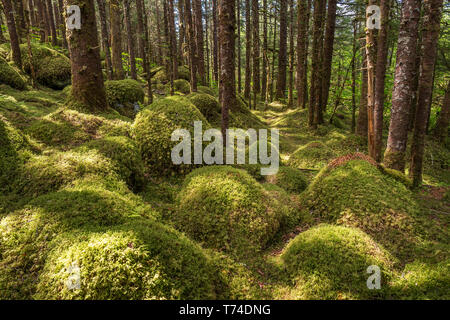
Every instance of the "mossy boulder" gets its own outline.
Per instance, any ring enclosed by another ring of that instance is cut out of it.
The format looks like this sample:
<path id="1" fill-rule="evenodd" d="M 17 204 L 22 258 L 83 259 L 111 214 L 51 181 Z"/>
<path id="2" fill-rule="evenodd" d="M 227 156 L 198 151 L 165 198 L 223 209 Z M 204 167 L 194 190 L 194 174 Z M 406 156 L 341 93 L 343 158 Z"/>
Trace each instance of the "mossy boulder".
<path id="1" fill-rule="evenodd" d="M 319 141 L 314 141 L 298 148 L 290 157 L 287 163 L 290 166 L 296 168 L 319 169 L 327 165 L 328 162 L 337 155 L 328 147 L 323 143 Z"/>
<path id="2" fill-rule="evenodd" d="M 145 94 L 143 89 L 139 82 L 135 80 L 129 79 L 123 80 L 111 80 L 105 82 L 105 87 L 107 99 L 108 103 L 110 107 L 116 110 L 121 114 L 125 116 L 133 118 L 139 110 L 139 103 L 142 104 L 144 103 Z"/>
<path id="3" fill-rule="evenodd" d="M 122 136 L 117 137 L 107 137 L 100 139 L 91 141 L 80 147 L 80 150 L 96 150 L 104 156 L 112 160 L 115 169 L 126 182 L 129 187 L 136 191 L 141 190 L 144 184 L 144 166 L 138 149 L 134 141 L 129 138 Z"/>
<path id="4" fill-rule="evenodd" d="M 384 174 L 377 164 L 367 156 L 357 154 L 335 159 L 325 168 L 321 171 L 304 193 L 303 202 L 304 210 L 324 222 L 331 222 L 359 228 L 371 236 L 393 253 L 402 257 L 409 252 L 418 244 L 416 219 L 420 213 L 420 208 L 410 190 L 406 185 L 389 175 Z"/>
<path id="5" fill-rule="evenodd" d="M 158 83 L 167 84 L 169 81 L 165 68 L 157 67 L 161 70 L 158 70 L 155 74 L 152 79 L 154 83 Z M 178 69 L 178 75 L 177 79 L 182 79 L 188 81 L 190 81 L 190 72 L 188 67 L 184 66 L 179 66 Z"/>
<path id="6" fill-rule="evenodd" d="M 47 47 L 41 44 L 32 44 L 32 53 L 33 57 L 31 62 L 28 53 L 28 48 L 27 44 L 21 44 L 20 48 L 22 56 L 24 69 L 28 74 L 31 74 L 31 65 L 33 65 L 35 72 L 37 81 L 41 84 L 48 87 L 61 90 L 71 82 L 71 64 L 69 58 L 56 50 Z"/>
<path id="7" fill-rule="evenodd" d="M 174 130 L 179 129 L 185 129 L 190 131 L 192 142 L 194 138 L 194 121 L 201 121 L 203 130 L 207 129 L 211 126 L 201 113 L 188 99 L 178 96 L 173 96 L 156 100 L 155 102 L 138 114 L 133 125 L 132 134 L 139 148 L 144 163 L 151 169 L 149 173 L 163 174 L 182 173 L 190 170 L 193 166 L 184 164 L 178 165 L 174 164 L 171 157 L 172 148 L 180 142 L 170 140 Z"/>
<path id="8" fill-rule="evenodd" d="M 207 94 L 212 96 L 214 97 L 216 96 L 216 92 L 211 88 L 206 86 L 198 86 L 197 89 L 199 93 Z"/>
<path id="9" fill-rule="evenodd" d="M 205 117 L 210 123 L 215 124 L 219 124 L 221 117 L 221 108 L 216 98 L 211 95 L 203 93 L 190 93 L 187 97 L 198 109 Z"/>
<path id="10" fill-rule="evenodd" d="M 178 207 L 176 217 L 176 225 L 194 239 L 206 246 L 227 252 L 232 252 L 238 255 L 243 255 L 266 246 L 279 228 L 283 213 L 284 206 L 278 202 L 253 178 L 246 171 L 226 166 L 209 166 L 195 170 L 186 177 L 183 187 L 178 196 Z"/>
<path id="11" fill-rule="evenodd" d="M 278 171 L 278 173 L 274 175 L 270 175 L 266 176 L 266 181 L 272 184 L 274 184 L 280 187 L 286 191 L 290 193 L 301 193 L 307 188 L 308 184 L 307 180 L 304 174 L 298 169 L 286 166 L 281 166 Z"/>
<path id="12" fill-rule="evenodd" d="M 389 253 L 372 240 L 367 234 L 357 229 L 323 224 L 303 232 L 294 238 L 283 251 L 281 258 L 285 265 L 288 273 L 294 281 L 295 287 L 291 293 L 292 299 L 361 299 L 382 298 L 386 291 L 387 284 L 391 277 L 391 265 Z M 381 272 L 381 290 L 369 290 L 366 283 L 369 276 L 367 272 L 368 267 L 373 265 L 378 266 Z"/>
<path id="13" fill-rule="evenodd" d="M 179 92 L 185 94 L 189 94 L 190 92 L 190 85 L 188 81 L 183 79 L 178 79 L 174 81 L 174 91 Z"/>
<path id="14" fill-rule="evenodd" d="M 26 88 L 26 81 L 13 66 L 9 65 L 7 61 L 0 57 L 0 84 L 6 84 L 10 86 L 15 89 L 22 90 Z"/>

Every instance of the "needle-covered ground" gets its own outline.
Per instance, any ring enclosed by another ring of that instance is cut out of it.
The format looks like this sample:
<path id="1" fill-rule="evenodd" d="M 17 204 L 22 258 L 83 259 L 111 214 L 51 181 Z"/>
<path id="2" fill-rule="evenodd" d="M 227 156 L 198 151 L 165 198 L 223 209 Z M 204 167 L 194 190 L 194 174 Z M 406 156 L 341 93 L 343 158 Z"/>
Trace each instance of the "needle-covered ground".
<path id="1" fill-rule="evenodd" d="M 57 91 L 67 84 L 66 53 L 35 44 L 35 63 L 46 65 L 55 57 L 56 69 L 39 69 L 39 88 L 31 89 L 29 75 L 19 71 L 10 61 L 0 61 L 0 101 L 0 299 L 394 299 L 449 299 L 450 271 L 449 245 L 450 181 L 448 166 L 450 151 L 443 145 L 427 138 L 424 168 L 424 187 L 414 191 L 406 175 L 384 168 L 367 157 L 365 139 L 349 133 L 350 115 L 343 109 L 330 125 L 326 114 L 326 123 L 313 132 L 307 125 L 307 109 L 287 109 L 284 103 L 258 104 L 256 110 L 249 110 L 247 103 L 238 95 L 238 105 L 230 113 L 230 127 L 247 129 L 276 128 L 280 130 L 280 143 L 277 148 L 281 162 L 278 174 L 261 176 L 261 165 L 211 166 L 189 165 L 173 166 L 170 150 L 178 143 L 170 139 L 174 129 L 187 129 L 193 138 L 193 121 L 203 121 L 203 130 L 220 127 L 220 106 L 217 99 L 217 88 L 199 87 L 198 93 L 189 93 L 189 70 L 181 66 L 175 85 L 176 96 L 169 97 L 170 84 L 162 66 L 154 69 L 154 103 L 148 106 L 144 81 L 106 82 L 110 109 L 98 115 L 69 109 L 70 87 Z M 366 284 L 368 266 L 378 266 L 381 271 L 381 290 L 369 290 Z M 1 60 L 8 57 L 9 48 L 0 46 Z M 74 273 L 79 275 L 78 287 L 71 287 Z"/>

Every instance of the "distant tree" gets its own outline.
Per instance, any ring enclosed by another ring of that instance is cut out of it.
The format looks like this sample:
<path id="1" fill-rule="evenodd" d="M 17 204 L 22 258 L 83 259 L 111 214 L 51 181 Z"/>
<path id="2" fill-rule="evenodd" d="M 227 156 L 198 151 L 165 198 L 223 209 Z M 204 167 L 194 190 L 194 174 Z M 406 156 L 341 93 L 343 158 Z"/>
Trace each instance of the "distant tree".
<path id="1" fill-rule="evenodd" d="M 277 86 L 276 93 L 276 98 L 279 99 L 285 98 L 286 82 L 287 55 L 287 14 L 288 0 L 280 0 L 280 28 L 279 45 L 278 68 Z"/>
<path id="2" fill-rule="evenodd" d="M 130 0 L 123 0 L 123 4 L 125 21 L 127 33 L 128 45 L 128 49 L 130 68 L 131 78 L 137 81 L 136 59 L 135 55 L 134 28 L 132 28 L 131 19 L 131 15 Z"/>
<path id="3" fill-rule="evenodd" d="M 51 0 L 47 0 L 47 10 L 49 19 L 48 23 L 50 27 L 51 41 L 52 45 L 55 46 L 57 45 L 57 35 L 56 30 L 54 13 L 53 9 L 53 5 Z"/>
<path id="4" fill-rule="evenodd" d="M 297 103 L 298 108 L 305 108 L 307 103 L 307 98 L 306 94 L 307 86 L 307 71 L 305 70 L 306 66 L 307 56 L 308 39 L 307 35 L 309 27 L 309 17 L 308 0 L 298 0 L 297 21 L 297 61 L 296 76 L 297 80 L 296 85 L 298 98 Z"/>
<path id="5" fill-rule="evenodd" d="M 20 48 L 19 36 L 17 32 L 15 19 L 14 17 L 13 8 L 10 0 L 1 0 L 3 5 L 3 9 L 5 14 L 10 40 L 12 54 L 12 58 L 15 64 L 20 68 L 22 68 L 22 60 Z"/>
<path id="6" fill-rule="evenodd" d="M 448 137 L 448 130 L 450 122 L 450 81 L 448 81 L 447 87 L 444 98 L 440 113 L 437 122 L 434 134 L 440 141 L 444 141 L 445 138 Z"/>
<path id="7" fill-rule="evenodd" d="M 103 49 L 105 53 L 105 59 L 107 75 L 108 80 L 112 80 L 113 78 L 113 68 L 111 58 L 111 54 L 109 40 L 109 36 L 107 22 L 105 3 L 103 0 L 97 0 L 97 6 L 98 4 L 101 32 L 101 36 L 103 44 Z"/>
<path id="8" fill-rule="evenodd" d="M 335 35 L 336 18 L 337 4 L 337 0 L 328 0 L 328 5 L 326 26 L 325 33 L 323 53 L 323 67 L 322 78 L 323 76 L 321 109 L 325 111 L 327 106 L 330 86 L 331 72 L 333 56 L 334 41 Z"/>
<path id="9" fill-rule="evenodd" d="M 252 45 L 251 20 L 251 0 L 245 0 L 245 8 L 246 40 L 246 46 L 245 44 L 246 51 L 246 55 L 245 76 L 244 97 L 249 100 L 250 96 L 251 82 L 251 49 Z"/>
<path id="10" fill-rule="evenodd" d="M 196 44 L 195 39 L 194 28 L 191 11 L 191 0 L 184 0 L 185 6 L 185 13 L 187 36 L 189 56 L 190 78 L 190 86 L 191 92 L 197 92 L 197 79 L 196 74 L 197 76 L 196 50 Z"/>
<path id="11" fill-rule="evenodd" d="M 112 62 L 114 77 L 117 81 L 125 78 L 122 61 L 122 49 L 121 26 L 121 9 L 120 0 L 110 0 L 110 22 L 111 34 Z"/>
<path id="12" fill-rule="evenodd" d="M 201 0 L 192 0 L 194 16 L 195 43 L 196 47 L 196 61 L 198 74 L 201 85 L 206 85 L 205 68 L 204 50 L 203 31 L 203 16 L 202 9 Z"/>
<path id="13" fill-rule="evenodd" d="M 252 29 L 253 51 L 253 86 L 254 94 L 260 94 L 260 50 L 259 27 L 259 0 L 252 0 Z"/>

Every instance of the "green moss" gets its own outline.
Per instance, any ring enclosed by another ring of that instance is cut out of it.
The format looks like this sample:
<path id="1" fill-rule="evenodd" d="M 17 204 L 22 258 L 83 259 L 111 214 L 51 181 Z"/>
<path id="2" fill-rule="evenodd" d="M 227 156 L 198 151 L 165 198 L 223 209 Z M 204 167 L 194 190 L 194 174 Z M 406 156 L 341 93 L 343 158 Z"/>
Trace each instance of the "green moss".
<path id="1" fill-rule="evenodd" d="M 153 215 L 151 209 L 143 204 L 140 198 L 128 191 L 124 185 L 119 182 L 106 182 L 104 178 L 98 176 L 89 180 L 79 180 L 72 185 L 57 192 L 51 193 L 35 198 L 22 209 L 16 211 L 2 218 L 0 224 L 1 235 L 0 242 L 0 289 L 0 296 L 4 299 L 30 299 L 35 292 L 38 279 L 48 255 L 53 246 L 60 243 L 56 238 L 62 233 L 86 228 L 91 229 L 109 227 L 122 224 L 132 217 Z"/>
<path id="2" fill-rule="evenodd" d="M 193 129 L 194 121 L 202 121 L 203 130 L 208 129 L 210 125 L 197 108 L 185 98 L 178 96 L 174 96 L 157 100 L 151 105 L 138 114 L 133 125 L 133 136 L 136 141 L 145 164 L 151 169 L 149 173 L 158 174 L 182 173 L 191 170 L 192 165 L 174 165 L 171 158 L 171 152 L 173 147 L 180 142 L 175 141 L 171 141 L 172 132 L 177 129 L 186 129 L 190 131 L 191 135 L 191 139 L 194 139 Z"/>
<path id="3" fill-rule="evenodd" d="M 398 277 L 391 283 L 391 298 L 398 299 L 411 299 L 415 300 L 430 299 L 441 299 L 446 300 L 450 299 L 450 294 L 448 289 L 448 285 L 450 282 L 450 259 L 443 260 L 445 261 L 434 264 L 418 261 L 408 264 Z"/>
<path id="4" fill-rule="evenodd" d="M 210 123 L 220 124 L 221 116 L 221 108 L 218 101 L 212 96 L 208 94 L 200 93 L 190 93 L 187 97 L 198 109 L 205 117 Z"/>
<path id="5" fill-rule="evenodd" d="M 174 89 L 177 93 L 178 92 L 185 94 L 189 94 L 190 92 L 190 85 L 188 81 L 183 79 L 178 79 L 174 81 Z"/>
<path id="6" fill-rule="evenodd" d="M 380 168 L 385 174 L 390 176 L 400 182 L 401 182 L 409 188 L 412 188 L 413 186 L 412 180 L 403 173 L 399 171 L 382 166 L 380 166 Z"/>
<path id="7" fill-rule="evenodd" d="M 119 137 L 108 137 L 97 140 L 94 140 L 80 147 L 80 150 L 89 150 L 94 149 L 104 156 L 111 159 L 116 170 L 122 178 L 126 181 L 128 186 L 134 190 L 137 191 L 141 190 L 144 184 L 144 166 L 137 147 L 132 139 L 121 136 Z"/>
<path id="8" fill-rule="evenodd" d="M 265 191 L 247 172 L 227 166 L 209 166 L 195 170 L 186 177 L 181 191 L 178 196 L 178 208 L 175 220 L 178 227 L 196 240 L 209 247 L 241 255 L 247 254 L 253 250 L 263 248 L 270 240 L 278 230 L 283 213 L 283 205 L 279 202 L 275 202 L 270 193 Z"/>
<path id="9" fill-rule="evenodd" d="M 211 88 L 206 86 L 198 86 L 197 89 L 199 93 L 207 94 L 212 96 L 215 97 L 216 95 L 215 91 Z"/>
<path id="10" fill-rule="evenodd" d="M 333 222 L 359 228 L 367 233 L 393 253 L 402 258 L 406 257 L 420 241 L 417 237 L 415 219 L 419 216 L 420 209 L 408 187 L 389 175 L 384 175 L 375 162 L 371 163 L 365 160 L 353 159 L 349 157 L 343 157 L 335 160 L 327 167 L 322 170 L 305 192 L 302 202 L 305 210 L 322 221 Z"/>
<path id="11" fill-rule="evenodd" d="M 357 229 L 339 226 L 319 225 L 300 234 L 288 244 L 281 256 L 287 271 L 294 280 L 295 286 L 291 293 L 291 298 L 298 299 L 359 299 L 380 298 L 384 296 L 391 273 L 390 255 L 381 247 L 374 242 L 369 236 Z M 368 277 L 367 268 L 372 265 L 377 265 L 382 271 L 381 290 L 368 290 L 366 283 Z"/>
<path id="12" fill-rule="evenodd" d="M 152 79 L 154 83 L 157 83 L 166 84 L 169 82 L 169 78 L 167 76 L 165 69 L 161 67 L 156 67 L 160 69 L 160 70 L 156 72 Z M 178 69 L 178 79 L 182 79 L 188 81 L 190 81 L 190 72 L 188 67 L 186 66 L 179 66 Z"/>
<path id="13" fill-rule="evenodd" d="M 113 80 L 105 82 L 105 87 L 107 99 L 108 103 L 110 107 L 116 110 L 121 114 L 132 118 L 137 112 L 134 107 L 136 103 L 144 103 L 145 94 L 143 89 L 139 82 L 135 80 L 129 79 L 124 80 Z"/>
<path id="14" fill-rule="evenodd" d="M 392 150 L 388 148 L 388 149 L 385 150 L 383 162 L 386 167 L 391 168 L 398 167 L 399 163 L 405 163 L 405 152 L 399 152 Z"/>
<path id="15" fill-rule="evenodd" d="M 298 168 L 318 169 L 324 167 L 336 154 L 328 147 L 320 141 L 314 141 L 298 148 L 290 157 L 288 161 L 288 165 L 293 167 Z"/>
<path id="16" fill-rule="evenodd" d="M 1 56 L 0 58 L 0 83 L 6 84 L 16 89 L 22 90 L 26 88 L 26 82 L 15 68 L 9 65 L 6 60 L 4 60 Z"/>
<path id="17" fill-rule="evenodd" d="M 62 89 L 71 82 L 71 64 L 69 58 L 57 51 L 49 48 L 44 45 L 32 43 L 32 48 L 33 60 L 30 61 L 28 53 L 28 46 L 25 44 L 20 45 L 24 69 L 29 74 L 31 74 L 31 64 L 33 65 L 35 72 L 37 81 L 43 85 L 47 86 L 54 89 Z"/>
<path id="18" fill-rule="evenodd" d="M 288 192 L 293 193 L 300 193 L 308 187 L 308 183 L 303 173 L 298 169 L 285 166 L 281 166 L 278 171 L 278 173 L 274 175 L 266 176 L 267 182 L 274 184 L 282 188 Z"/>

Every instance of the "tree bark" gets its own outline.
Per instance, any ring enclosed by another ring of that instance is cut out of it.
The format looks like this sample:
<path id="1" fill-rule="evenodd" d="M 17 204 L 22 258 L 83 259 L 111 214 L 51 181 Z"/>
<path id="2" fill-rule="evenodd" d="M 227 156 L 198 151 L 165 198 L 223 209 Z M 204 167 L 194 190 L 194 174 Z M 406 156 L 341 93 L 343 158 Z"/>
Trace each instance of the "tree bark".
<path id="1" fill-rule="evenodd" d="M 424 0 L 425 13 L 423 27 L 423 47 L 422 45 L 423 56 L 421 64 L 421 73 L 419 81 L 418 96 L 418 102 L 416 111 L 413 140 L 411 148 L 411 167 L 410 174 L 413 179 L 413 186 L 418 187 L 422 181 L 424 146 L 428 111 L 432 94 L 432 87 L 433 73 L 436 59 L 437 47 L 437 42 L 439 37 L 441 12 L 443 0 Z"/>
<path id="2" fill-rule="evenodd" d="M 45 19 L 43 2 L 42 1 L 44 0 L 33 0 L 36 2 L 34 2 L 37 7 L 37 19 L 40 31 L 40 42 L 43 43 L 47 41 L 47 35 L 45 25 Z"/>
<path id="3" fill-rule="evenodd" d="M 307 35 L 309 26 L 309 20 L 308 7 L 307 0 L 299 0 L 298 2 L 297 25 L 298 29 L 297 38 L 297 66 L 296 70 L 297 84 L 297 92 L 298 96 L 297 101 L 297 106 L 300 108 L 305 108 L 307 98 L 305 92 L 305 88 L 307 91 L 307 79 L 305 70 L 307 57 L 308 39 Z"/>
<path id="4" fill-rule="evenodd" d="M 105 4 L 106 3 L 102 0 L 97 0 L 97 1 L 99 12 L 101 31 L 103 46 L 105 53 L 105 61 L 106 65 L 107 77 L 108 81 L 113 79 L 113 69 L 112 65 L 110 47 L 109 42 L 109 38 L 107 22 Z"/>
<path id="5" fill-rule="evenodd" d="M 287 107 L 292 109 L 294 102 L 293 103 L 294 80 L 294 25 L 294 4 L 293 0 L 290 0 L 289 7 L 289 58 L 288 93 L 288 102 Z"/>
<path id="6" fill-rule="evenodd" d="M 328 7 L 326 27 L 325 33 L 323 55 L 323 71 L 322 78 L 323 76 L 322 93 L 321 110 L 325 111 L 327 106 L 330 86 L 331 72 L 332 64 L 335 33 L 336 20 L 337 0 L 328 0 Z"/>
<path id="7" fill-rule="evenodd" d="M 64 8 L 63 0 L 58 0 L 58 15 L 59 13 L 61 24 L 60 22 L 59 28 L 60 28 L 63 41 L 63 46 L 64 48 L 68 48 L 68 45 L 66 33 L 66 26 L 64 14 L 65 6 Z"/>
<path id="8" fill-rule="evenodd" d="M 186 27 L 188 36 L 189 56 L 190 78 L 190 84 L 191 92 L 197 92 L 197 84 L 196 75 L 197 69 L 196 64 L 195 41 L 195 36 L 193 28 L 193 23 L 191 11 L 191 0 L 184 0 L 185 6 L 185 11 Z"/>
<path id="9" fill-rule="evenodd" d="M 50 27 L 51 38 L 51 42 L 53 46 L 56 46 L 57 44 L 57 36 L 55 24 L 54 14 L 53 9 L 52 2 L 51 0 L 47 0 L 47 8 L 49 20 L 48 22 Z"/>
<path id="10" fill-rule="evenodd" d="M 250 0 L 245 0 L 245 12 L 246 34 L 246 59 L 245 76 L 244 98 L 248 99 L 250 98 L 251 80 L 251 48 L 252 44 L 251 21 L 251 10 L 250 12 L 251 4 Z"/>
<path id="11" fill-rule="evenodd" d="M 205 66 L 204 51 L 203 28 L 203 24 L 201 0 L 193 0 L 194 22 L 195 27 L 196 51 L 197 69 L 201 85 L 206 85 L 205 76 Z"/>
<path id="12" fill-rule="evenodd" d="M 71 0 L 70 5 L 79 5 L 81 12 L 81 20 L 82 22 L 81 29 L 67 30 L 70 54 L 71 58 L 72 84 L 72 101 L 83 106 L 93 113 L 107 109 L 107 104 L 100 60 L 100 54 L 95 11 L 94 0 Z M 66 0 L 66 6 L 70 3 Z"/>
<path id="13" fill-rule="evenodd" d="M 260 93 L 260 50 L 259 27 L 259 0 L 252 0 L 252 26 L 253 34 L 252 32 L 253 48 L 253 89 L 255 94 Z"/>
<path id="14" fill-rule="evenodd" d="M 110 16 L 111 38 L 112 58 L 112 62 L 114 78 L 117 80 L 125 79 L 122 61 L 122 51 L 121 28 L 121 11 L 120 0 L 110 0 Z"/>
<path id="15" fill-rule="evenodd" d="M 229 109 L 233 110 L 236 102 L 236 93 L 233 75 L 235 68 L 235 16 L 235 0 L 219 0 L 219 19 L 220 67 L 219 97 L 222 110 L 222 119 L 221 123 L 222 133 L 224 140 L 224 145 L 226 142 L 226 130 L 228 129 L 229 115 Z"/>
<path id="16" fill-rule="evenodd" d="M 268 43 L 268 39 L 267 18 L 267 11 L 268 9 L 267 4 L 267 0 L 263 0 L 263 44 L 262 48 L 263 52 L 262 69 L 261 82 L 261 97 L 266 100 L 267 80 L 267 65 L 268 61 L 266 55 L 267 57 Z"/>
<path id="17" fill-rule="evenodd" d="M 214 80 L 217 84 L 219 80 L 219 78 L 218 73 L 219 75 L 218 68 L 219 68 L 218 63 L 218 38 L 217 31 L 218 33 L 217 18 L 217 1 L 219 0 L 212 0 L 213 8 L 213 70 Z"/>
<path id="18" fill-rule="evenodd" d="M 128 43 L 128 48 L 129 58 L 131 77 L 132 79 L 137 80 L 136 59 L 135 59 L 134 36 L 134 30 L 131 25 L 130 1 L 131 0 L 124 0 L 123 3 L 124 10 L 124 14 L 126 26 Z"/>
<path id="19" fill-rule="evenodd" d="M 10 36 L 10 40 L 12 53 L 12 58 L 17 67 L 22 68 L 22 61 L 19 43 L 19 39 L 17 31 L 16 26 L 11 0 L 2 0 L 3 7 L 5 14 L 8 30 Z"/>
<path id="20" fill-rule="evenodd" d="M 442 107 L 439 115 L 434 133 L 435 137 L 438 138 L 439 141 L 443 142 L 448 135 L 448 129 L 450 122 L 450 81 L 448 81 L 447 87 L 444 98 Z"/>
<path id="21" fill-rule="evenodd" d="M 288 8 L 287 1 L 289 0 L 280 0 L 280 37 L 278 63 L 278 72 L 277 83 L 276 98 L 281 99 L 285 98 L 286 82 L 287 55 L 287 6 Z"/>
<path id="22" fill-rule="evenodd" d="M 397 48 L 397 57 L 392 100 L 391 116 L 387 146 L 384 156 L 384 164 L 388 167 L 403 172 L 405 167 L 405 155 L 407 144 L 409 120 L 412 98 L 414 94 L 413 87 L 417 49 L 418 31 L 420 15 L 420 0 L 404 0 L 402 7 L 402 19 L 400 25 Z"/>

